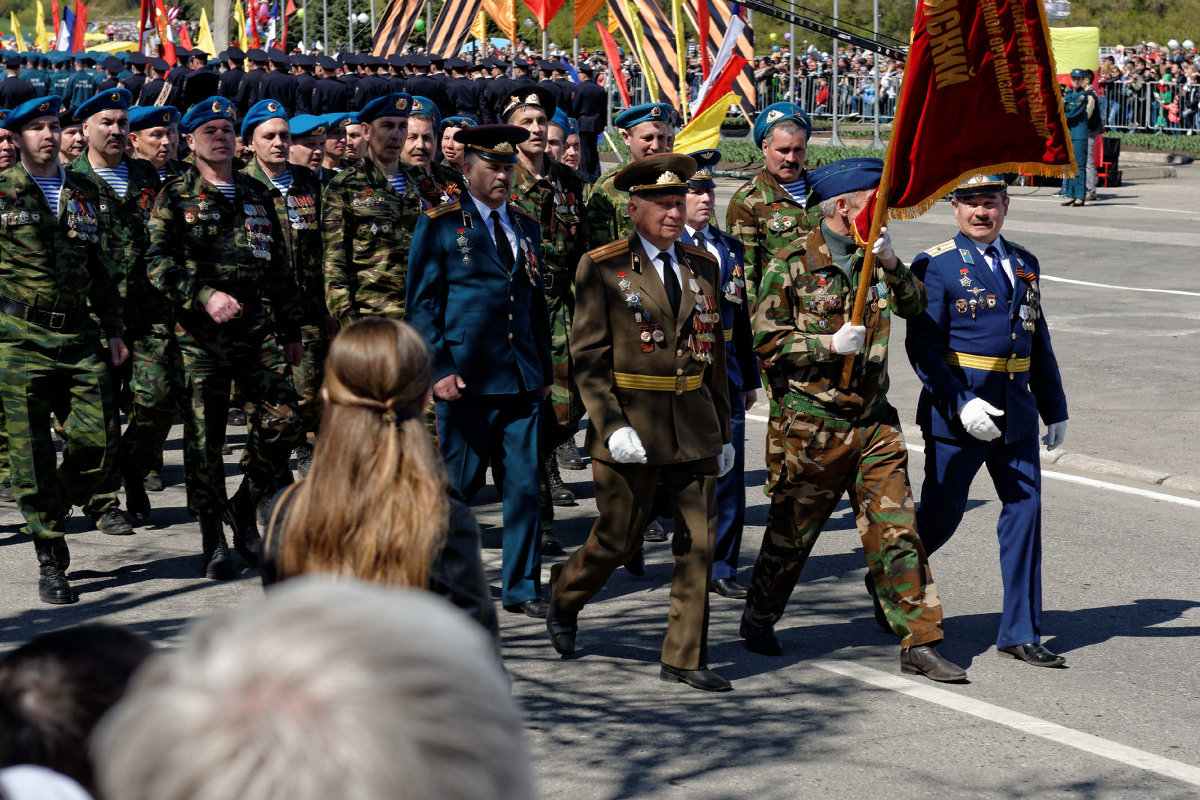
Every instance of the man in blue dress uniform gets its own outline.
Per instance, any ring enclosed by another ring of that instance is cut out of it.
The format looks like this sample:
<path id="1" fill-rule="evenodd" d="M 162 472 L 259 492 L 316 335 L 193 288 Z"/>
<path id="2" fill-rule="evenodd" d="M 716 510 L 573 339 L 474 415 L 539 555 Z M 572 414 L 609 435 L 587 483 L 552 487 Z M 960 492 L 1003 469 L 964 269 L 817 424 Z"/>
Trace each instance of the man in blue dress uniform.
<path id="1" fill-rule="evenodd" d="M 541 273 L 541 233 L 539 223 L 508 202 L 517 158 L 515 145 L 530 136 L 524 127 L 495 125 L 461 129 L 454 138 L 465 146 L 464 170 L 470 189 L 462 198 L 426 211 L 417 222 L 410 249 L 407 294 L 407 320 L 424 336 L 433 358 L 438 437 L 452 487 L 469 499 L 482 485 L 489 463 L 503 499 L 502 605 L 509 611 L 545 618 L 547 605 L 539 596 L 541 555 L 538 444 L 539 410 L 553 383 L 549 330 Z"/>
<path id="2" fill-rule="evenodd" d="M 1040 645 L 1041 478 L 1038 443 L 1039 415 L 1049 428 L 1042 441 L 1052 450 L 1066 438 L 1067 405 L 1059 371 L 1041 310 L 1038 261 L 1030 252 L 999 235 L 1010 203 L 1002 178 L 980 175 L 960 184 L 951 197 L 960 234 L 918 256 L 912 267 L 928 293 L 928 310 L 908 323 L 906 351 L 923 385 L 917 412 L 925 443 L 925 475 L 916 527 L 929 555 L 951 538 L 963 515 L 970 485 L 980 467 L 986 465 L 1003 506 L 997 526 L 1004 591 L 1004 606 L 997 641 L 998 655 L 1044 667 L 1061 666 L 1066 660 Z"/>
<path id="3" fill-rule="evenodd" d="M 742 537 L 746 505 L 744 476 L 745 460 L 745 413 L 757 400 L 757 389 L 762 385 L 757 360 L 754 353 L 744 277 L 744 248 L 739 240 L 721 231 L 712 222 L 715 206 L 714 170 L 721 157 L 720 151 L 714 149 L 690 153 L 699 167 L 687 184 L 685 232 L 680 241 L 704 248 L 717 259 L 719 270 L 719 315 L 725 347 L 731 417 L 732 441 L 735 451 L 735 460 L 730 472 L 718 479 L 716 489 L 718 522 L 713 557 L 710 591 L 732 599 L 745 599 L 747 589 L 737 582 L 737 564 Z"/>

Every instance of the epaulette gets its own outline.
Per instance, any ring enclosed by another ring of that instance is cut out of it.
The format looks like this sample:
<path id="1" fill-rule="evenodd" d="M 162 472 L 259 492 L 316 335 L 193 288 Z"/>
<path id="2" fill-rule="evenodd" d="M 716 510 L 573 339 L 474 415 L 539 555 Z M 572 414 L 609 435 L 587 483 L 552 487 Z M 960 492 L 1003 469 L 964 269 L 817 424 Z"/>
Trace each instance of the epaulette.
<path id="1" fill-rule="evenodd" d="M 926 250 L 925 252 L 928 256 L 933 257 L 949 251 L 953 250 L 957 247 L 955 240 L 951 239 L 946 241 Z"/>
<path id="2" fill-rule="evenodd" d="M 686 254 L 703 257 L 716 264 L 716 259 L 707 249 L 699 247 L 695 245 L 683 242 L 679 242 Z"/>
<path id="3" fill-rule="evenodd" d="M 540 224 L 538 219 L 528 212 L 520 208 L 515 205 L 510 204 L 509 208 L 516 213 L 520 214 L 528 218 L 532 222 Z"/>
<path id="4" fill-rule="evenodd" d="M 627 253 L 629 249 L 629 239 L 625 238 L 589 251 L 587 255 L 595 262 L 606 260 L 613 257 Z"/>
<path id="5" fill-rule="evenodd" d="M 461 210 L 460 201 L 456 200 L 449 203 L 442 204 L 434 207 L 424 212 L 431 219 L 437 218 L 452 211 L 457 211 Z"/>

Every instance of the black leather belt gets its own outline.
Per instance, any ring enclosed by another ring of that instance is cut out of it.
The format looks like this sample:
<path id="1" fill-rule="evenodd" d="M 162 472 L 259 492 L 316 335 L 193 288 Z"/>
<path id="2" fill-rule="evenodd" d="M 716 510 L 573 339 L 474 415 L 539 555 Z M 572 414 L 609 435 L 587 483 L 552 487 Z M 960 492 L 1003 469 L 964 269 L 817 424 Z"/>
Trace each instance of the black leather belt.
<path id="1" fill-rule="evenodd" d="M 35 308 L 5 297 L 0 297 L 0 312 L 58 332 L 69 332 L 74 330 L 85 315 L 78 311 L 62 312 L 53 312 Z"/>

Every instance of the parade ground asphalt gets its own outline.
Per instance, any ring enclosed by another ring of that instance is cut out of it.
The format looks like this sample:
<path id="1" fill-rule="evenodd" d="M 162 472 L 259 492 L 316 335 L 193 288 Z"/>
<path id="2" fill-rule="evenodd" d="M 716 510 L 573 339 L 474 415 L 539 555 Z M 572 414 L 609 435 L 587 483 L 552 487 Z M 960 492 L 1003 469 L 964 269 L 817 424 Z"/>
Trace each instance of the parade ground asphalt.
<path id="1" fill-rule="evenodd" d="M 542 622 L 501 611 L 504 661 L 523 711 L 540 797 L 576 800 L 619 798 L 1169 798 L 1200 798 L 1200 693 L 1196 690 L 1200 627 L 1196 530 L 1199 519 L 1200 285 L 1195 267 L 1200 219 L 1200 166 L 1181 167 L 1177 178 L 1101 190 L 1101 201 L 1080 209 L 1061 208 L 1046 188 L 1015 188 L 1005 233 L 1041 258 L 1045 310 L 1070 403 L 1066 445 L 1044 461 L 1043 643 L 1068 659 L 1066 669 L 1042 669 L 997 657 L 993 644 L 1002 600 L 994 524 L 1000 507 L 986 474 L 975 480 L 963 526 L 930 561 L 946 617 L 942 654 L 969 669 L 969 683 L 941 684 L 899 674 L 897 640 L 876 628 L 863 584 L 865 562 L 848 504 L 843 500 L 817 545 L 777 631 L 786 653 L 777 659 L 747 652 L 737 635 L 742 603 L 712 595 L 710 665 L 734 683 L 733 692 L 715 695 L 659 680 L 659 650 L 666 624 L 671 567 L 670 543 L 648 545 L 644 578 L 619 570 L 580 617 L 579 650 L 568 659 L 552 651 Z M 13 504 L 0 506 L 0 572 L 5 582 L 0 650 L 9 650 L 41 632 L 90 619 L 123 623 L 170 648 L 193 620 L 261 592 L 258 573 L 246 567 L 235 581 L 217 583 L 199 578 L 199 531 L 184 509 L 179 426 L 166 446 L 166 491 L 152 495 L 154 518 L 131 537 L 103 537 L 78 515 L 70 521 L 71 579 L 82 598 L 76 606 L 54 607 L 37 602 L 36 561 Z M 760 402 L 747 419 L 747 520 L 739 576 L 747 582 L 769 508 L 762 492 L 765 409 Z M 899 345 L 892 350 L 890 396 L 906 428 L 913 490 L 919 493 L 924 467 L 919 431 L 912 422 L 919 387 Z M 569 550 L 582 544 L 596 514 L 589 471 L 563 473 L 578 502 L 557 510 L 556 532 Z M 954 235 L 949 204 L 940 204 L 920 219 L 890 226 L 902 260 Z M 489 485 L 476 500 L 486 560 L 498 602 L 500 498 Z M 233 491 L 244 432 L 232 431 L 227 470 Z M 738 183 L 725 179 L 719 187 L 721 209 Z"/>

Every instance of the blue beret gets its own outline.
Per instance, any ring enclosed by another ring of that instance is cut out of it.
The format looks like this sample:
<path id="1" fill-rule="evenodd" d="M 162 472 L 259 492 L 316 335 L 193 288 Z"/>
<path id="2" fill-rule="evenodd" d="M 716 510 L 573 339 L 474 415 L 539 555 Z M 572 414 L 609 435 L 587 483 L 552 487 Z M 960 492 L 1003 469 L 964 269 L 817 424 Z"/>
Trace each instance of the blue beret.
<path id="1" fill-rule="evenodd" d="M 441 118 L 438 108 L 434 102 L 427 97 L 412 95 L 410 111 L 411 115 L 421 115 L 430 118 L 434 128 L 438 128 L 440 124 Z"/>
<path id="2" fill-rule="evenodd" d="M 367 103 L 358 112 L 358 122 L 369 123 L 380 117 L 389 116 L 408 117 L 413 99 L 408 93 L 397 92 L 377 98 Z"/>
<path id="3" fill-rule="evenodd" d="M 12 110 L 0 125 L 5 129 L 18 133 L 26 124 L 40 117 L 49 116 L 57 117 L 61 108 L 62 100 L 58 95 L 50 95 L 28 101 L 19 105 Z"/>
<path id="4" fill-rule="evenodd" d="M 530 134 L 526 128 L 509 125 L 482 125 L 461 129 L 454 134 L 454 140 L 483 158 L 496 163 L 513 164 L 517 161 L 516 145 L 528 139 Z"/>
<path id="5" fill-rule="evenodd" d="M 768 106 L 759 114 L 755 121 L 753 129 L 753 136 L 756 146 L 760 148 L 768 130 L 774 125 L 785 120 L 792 120 L 798 123 L 805 131 L 806 137 L 811 136 L 812 126 L 811 121 L 803 109 L 797 104 L 789 102 L 779 102 Z"/>
<path id="6" fill-rule="evenodd" d="M 157 127 L 168 127 L 179 122 L 180 112 L 174 106 L 136 106 L 129 111 L 129 121 L 130 131 L 139 131 Z"/>
<path id="7" fill-rule="evenodd" d="M 448 116 L 442 120 L 440 128 L 442 130 L 452 127 L 461 128 L 469 128 L 474 127 L 479 124 L 472 116 L 466 115 Z"/>
<path id="8" fill-rule="evenodd" d="M 880 182 L 883 170 L 883 160 L 879 158 L 865 157 L 843 159 L 807 172 L 809 193 L 806 205 L 811 207 L 827 199 L 834 198 L 848 193 L 877 188 Z"/>
<path id="9" fill-rule="evenodd" d="M 84 120 L 96 113 L 107 110 L 128 110 L 132 100 L 131 92 L 123 88 L 115 88 L 98 93 L 83 103 L 75 109 L 75 115 L 77 119 Z"/>
<path id="10" fill-rule="evenodd" d="M 299 137 L 313 135 L 324 135 L 329 124 L 326 116 L 319 116 L 307 114 L 301 114 L 292 118 L 289 124 L 291 137 Z"/>
<path id="11" fill-rule="evenodd" d="M 650 103 L 632 107 L 618 115 L 614 120 L 614 125 L 618 128 L 627 130 L 642 122 L 665 122 L 673 125 L 674 109 L 667 103 Z"/>
<path id="12" fill-rule="evenodd" d="M 241 138 L 245 141 L 250 137 L 257 126 L 271 119 L 288 119 L 287 113 L 282 103 L 270 98 L 264 98 L 253 105 L 248 109 L 241 127 Z"/>
<path id="13" fill-rule="evenodd" d="M 956 198 L 962 198 L 982 194 L 1007 193 L 1007 184 L 1002 176 L 996 175 L 981 175 L 974 175 L 958 184 L 951 194 Z"/>
<path id="14" fill-rule="evenodd" d="M 343 127 L 347 125 L 358 123 L 357 114 L 354 112 L 342 112 L 340 113 L 334 113 L 323 115 L 324 124 L 329 128 L 334 128 Z"/>
<path id="15" fill-rule="evenodd" d="M 218 119 L 228 119 L 232 124 L 236 122 L 236 109 L 233 103 L 224 98 L 217 96 L 212 96 L 192 106 L 182 118 L 180 123 L 183 133 L 190 133 L 200 126 L 210 121 Z"/>
<path id="16" fill-rule="evenodd" d="M 549 123 L 556 125 L 564 131 L 564 134 L 569 134 L 570 123 L 566 113 L 561 109 L 556 109 Z"/>
<path id="17" fill-rule="evenodd" d="M 690 188 L 704 189 L 715 188 L 714 174 L 715 166 L 721 159 L 721 151 L 714 149 L 709 149 L 688 153 L 697 163 L 697 170 L 687 182 Z"/>

